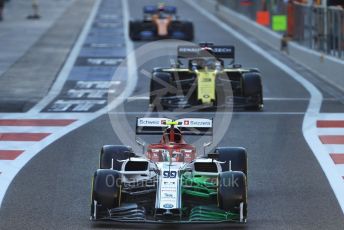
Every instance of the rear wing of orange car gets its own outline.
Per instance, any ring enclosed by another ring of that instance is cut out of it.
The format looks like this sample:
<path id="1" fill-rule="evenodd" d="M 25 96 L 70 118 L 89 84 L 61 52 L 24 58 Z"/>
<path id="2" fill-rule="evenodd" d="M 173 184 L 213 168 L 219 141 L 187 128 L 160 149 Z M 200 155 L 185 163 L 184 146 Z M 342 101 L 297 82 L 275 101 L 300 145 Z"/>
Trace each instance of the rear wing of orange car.
<path id="1" fill-rule="evenodd" d="M 163 5 L 147 5 L 143 7 L 143 13 L 146 14 L 157 14 L 159 12 L 163 12 L 167 14 L 176 14 L 177 12 L 177 8 L 175 6 Z"/>

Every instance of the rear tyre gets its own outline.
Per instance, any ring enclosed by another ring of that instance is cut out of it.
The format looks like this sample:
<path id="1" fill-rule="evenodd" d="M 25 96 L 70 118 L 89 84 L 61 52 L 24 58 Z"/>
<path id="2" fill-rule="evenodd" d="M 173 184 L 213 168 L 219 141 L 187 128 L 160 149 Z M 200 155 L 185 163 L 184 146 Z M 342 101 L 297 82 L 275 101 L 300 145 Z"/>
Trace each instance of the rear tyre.
<path id="1" fill-rule="evenodd" d="M 169 90 L 169 86 L 171 82 L 171 74 L 166 72 L 158 71 L 153 71 L 150 86 L 150 98 L 149 102 L 151 107 L 154 109 L 152 110 L 158 110 L 156 109 L 160 108 L 164 109 L 164 106 L 161 105 L 159 98 L 166 95 Z"/>
<path id="2" fill-rule="evenodd" d="M 98 169 L 94 174 L 92 186 L 91 211 L 91 219 L 97 219 L 108 216 L 108 209 L 117 208 L 120 204 L 120 197 L 121 190 L 120 192 L 121 182 L 121 174 L 117 171 L 109 169 Z"/>
<path id="3" fill-rule="evenodd" d="M 219 174 L 218 195 L 218 202 L 219 208 L 223 209 L 223 210 L 232 212 L 238 214 L 238 220 L 241 222 L 246 222 L 247 214 L 247 188 L 246 177 L 243 172 L 233 171 L 229 171 L 227 172 L 223 172 Z"/>
<path id="4" fill-rule="evenodd" d="M 111 169 L 120 171 L 121 170 L 122 162 L 117 161 L 120 160 L 125 160 L 131 157 L 134 157 L 135 155 L 132 150 L 131 147 L 127 146 L 117 145 L 106 145 L 102 147 L 100 154 L 100 169 L 108 169 L 113 168 Z"/>
<path id="5" fill-rule="evenodd" d="M 193 41 L 194 39 L 194 30 L 193 23 L 191 22 L 185 21 L 183 22 L 179 21 L 175 21 L 177 22 L 173 22 L 170 28 L 170 34 L 172 34 L 178 32 L 182 33 L 183 35 L 184 36 L 179 38 L 188 41 Z M 180 37 L 175 37 L 178 38 Z"/>
<path id="6" fill-rule="evenodd" d="M 181 25 L 182 29 L 180 29 L 184 32 L 185 36 L 185 40 L 189 41 L 193 41 L 194 39 L 194 30 L 193 23 L 191 22 L 182 22 L 182 27 Z"/>
<path id="7" fill-rule="evenodd" d="M 142 29 L 142 22 L 140 21 L 130 21 L 129 24 L 129 36 L 133 41 L 140 40 L 141 40 L 140 34 Z"/>
<path id="8" fill-rule="evenodd" d="M 247 177 L 247 153 L 245 149 L 241 147 L 219 147 L 214 151 L 219 154 L 219 158 L 218 160 L 226 163 L 222 164 L 221 163 L 222 171 L 229 171 L 229 162 L 231 162 L 231 170 L 234 171 L 239 171 L 243 172 Z"/>
<path id="9" fill-rule="evenodd" d="M 155 25 L 150 21 L 130 21 L 129 26 L 129 36 L 133 41 L 142 40 L 152 40 L 156 39 L 157 29 Z"/>
<path id="10" fill-rule="evenodd" d="M 243 89 L 244 97 L 249 98 L 253 100 L 257 102 L 253 105 L 246 106 L 247 111 L 248 110 L 262 110 L 263 106 L 263 94 L 261 77 L 259 72 L 253 71 L 255 72 L 244 73 L 243 76 Z"/>

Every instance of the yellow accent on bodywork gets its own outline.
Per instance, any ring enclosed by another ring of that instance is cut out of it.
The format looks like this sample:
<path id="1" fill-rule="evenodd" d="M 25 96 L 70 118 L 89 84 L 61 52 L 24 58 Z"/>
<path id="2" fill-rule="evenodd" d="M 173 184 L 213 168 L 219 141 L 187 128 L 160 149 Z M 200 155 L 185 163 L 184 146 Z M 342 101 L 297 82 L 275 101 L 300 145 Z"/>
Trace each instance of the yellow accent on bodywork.
<path id="1" fill-rule="evenodd" d="M 168 121 L 167 120 L 166 125 L 178 125 L 178 122 L 174 121 Z"/>
<path id="2" fill-rule="evenodd" d="M 198 89 L 197 94 L 198 100 L 199 100 L 203 103 L 210 103 L 213 101 L 215 101 L 215 85 L 216 81 L 215 80 L 216 76 L 216 72 L 214 71 L 200 71 L 198 72 L 197 73 L 197 85 Z"/>

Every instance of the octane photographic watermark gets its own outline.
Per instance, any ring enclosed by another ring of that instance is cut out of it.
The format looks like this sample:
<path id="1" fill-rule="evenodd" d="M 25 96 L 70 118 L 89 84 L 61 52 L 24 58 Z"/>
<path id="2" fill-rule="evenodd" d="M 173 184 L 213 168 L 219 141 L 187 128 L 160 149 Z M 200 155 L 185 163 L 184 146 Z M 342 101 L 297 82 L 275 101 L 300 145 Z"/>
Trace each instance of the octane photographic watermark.
<path id="1" fill-rule="evenodd" d="M 152 188 L 156 188 L 158 183 L 158 177 L 155 177 L 145 180 L 133 178 L 128 179 L 124 182 L 121 177 L 115 177 L 112 173 L 108 173 L 104 179 L 105 181 L 105 185 L 109 188 L 120 187 L 123 185 L 122 189 L 124 190 L 136 188 L 135 189 L 141 188 L 143 189 Z M 233 174 L 229 177 L 225 177 L 220 180 L 217 178 L 212 178 L 208 181 L 207 186 L 198 184 L 198 186 L 191 178 L 187 179 L 183 179 L 179 178 L 177 180 L 181 185 L 182 189 L 193 188 L 196 186 L 200 187 L 204 186 L 204 188 L 211 188 L 216 189 L 217 187 L 232 188 L 239 188 L 244 185 L 240 182 L 243 178 Z M 174 183 L 178 183 L 175 180 Z"/>
<path id="2" fill-rule="evenodd" d="M 142 149 L 135 141 L 135 129 L 136 117 L 151 117 L 175 119 L 186 118 L 204 118 L 213 119 L 213 129 L 214 135 L 212 139 L 213 144 L 208 149 L 210 150 L 218 145 L 227 132 L 232 116 L 233 106 L 229 103 L 225 106 L 210 106 L 196 105 L 182 106 L 183 100 L 187 101 L 197 93 L 197 74 L 189 73 L 194 77 L 193 82 L 186 92 L 182 85 L 173 81 L 171 82 L 160 82 L 163 87 L 157 90 L 151 89 L 152 72 L 156 67 L 170 68 L 172 73 L 172 78 L 182 82 L 184 77 L 179 74 L 181 69 L 185 70 L 190 69 L 190 59 L 186 59 L 183 63 L 177 56 L 177 48 L 181 46 L 191 46 L 198 47 L 198 44 L 177 40 L 162 40 L 144 44 L 132 52 L 118 67 L 113 77 L 113 82 L 123 79 L 126 81 L 126 88 L 131 90 L 119 95 L 109 93 L 108 96 L 109 109 L 108 113 L 114 131 L 121 143 L 114 143 L 131 146 L 136 154 L 143 154 Z M 199 155 L 203 154 L 203 144 L 210 141 L 209 136 L 188 137 L 184 136 L 188 144 L 196 146 Z M 169 107 L 162 104 L 161 99 L 168 92 L 176 96 L 176 98 L 183 98 L 179 104 L 181 106 Z M 215 89 L 216 96 L 218 100 L 230 101 L 233 97 L 231 87 L 229 89 L 223 90 Z M 159 135 L 139 137 L 147 144 L 154 143 L 158 143 L 160 139 Z M 118 100 L 118 96 L 123 102 L 112 109 L 111 102 Z M 155 99 L 153 108 L 150 99 L 152 95 Z M 208 59 L 213 56 L 209 52 Z M 215 79 L 219 76 L 214 75 Z M 213 57 L 214 61 L 217 58 Z M 108 90 L 115 90 L 111 88 Z"/>

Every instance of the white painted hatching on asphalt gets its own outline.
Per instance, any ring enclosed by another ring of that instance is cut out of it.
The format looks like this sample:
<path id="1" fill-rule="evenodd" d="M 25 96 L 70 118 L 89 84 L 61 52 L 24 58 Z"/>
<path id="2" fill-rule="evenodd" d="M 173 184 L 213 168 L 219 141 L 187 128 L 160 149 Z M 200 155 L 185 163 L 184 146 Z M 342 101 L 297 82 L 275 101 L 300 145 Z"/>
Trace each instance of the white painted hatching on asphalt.
<path id="1" fill-rule="evenodd" d="M 325 148 L 326 149 L 328 153 L 344 153 L 344 144 L 324 144 Z"/>
<path id="2" fill-rule="evenodd" d="M 318 128 L 317 131 L 316 131 L 318 135 L 344 135 L 344 128 Z"/>
<path id="3" fill-rule="evenodd" d="M 28 149 L 32 147 L 36 144 L 37 144 L 37 141 L 0 141 L 0 150 L 24 150 Z M 1 185 L 1 181 L 0 183 Z"/>
<path id="4" fill-rule="evenodd" d="M 93 120 L 102 115 L 107 113 L 108 109 L 106 107 L 96 112 L 92 113 L 40 113 L 60 92 L 68 76 L 69 72 L 72 68 L 77 57 L 82 47 L 84 41 L 96 15 L 100 6 L 101 0 L 96 0 L 89 18 L 77 40 L 64 66 L 51 90 L 46 97 L 39 102 L 39 103 L 26 113 L 0 113 L 1 119 L 54 119 L 58 117 L 60 119 L 75 119 L 75 122 L 56 130 L 50 135 L 38 142 L 33 143 L 29 142 L 22 143 L 18 142 L 4 143 L 11 150 L 27 146 L 25 149 L 17 149 L 20 150 L 27 150 L 12 161 L 0 161 L 0 170 L 1 174 L 0 187 L 0 208 L 7 190 L 17 173 L 36 155 L 46 147 L 68 133 Z M 133 52 L 134 47 L 131 40 L 130 41 L 127 36 L 125 40 L 128 57 L 127 63 L 129 63 L 128 68 L 129 75 L 127 79 L 128 84 L 120 96 L 118 97 L 108 105 L 109 109 L 113 109 L 124 101 L 126 97 L 129 97 L 135 89 L 137 80 L 136 65 L 135 56 Z M 128 1 L 122 0 L 123 19 L 129 21 L 129 14 L 127 2 Z M 124 29 L 127 30 L 128 24 L 124 23 Z"/>
<path id="5" fill-rule="evenodd" d="M 66 134 L 75 129 L 88 122 L 89 120 L 83 118 L 83 122 L 75 122 L 68 126 L 50 135 L 39 142 L 20 142 L 16 141 L 10 142 L 2 142 L 1 149 L 4 150 L 27 150 L 12 161 L 0 161 L 0 170 L 1 174 L 0 187 L 0 208 L 7 190 L 10 184 L 19 171 L 38 153 L 47 146 Z M 53 119 L 58 116 L 60 120 L 66 115 L 62 114 L 43 114 L 39 112 L 57 96 L 68 76 L 68 74 L 72 67 L 76 58 L 80 51 L 83 43 L 95 17 L 99 7 L 101 0 L 96 0 L 90 16 L 82 31 L 67 60 L 64 67 L 57 78 L 52 88 L 46 97 L 39 102 L 39 103 L 26 113 L 4 114 L 0 114 L 2 119 L 43 119 L 48 118 Z M 68 114 L 69 119 L 76 114 Z M 81 117 L 84 118 L 85 114 Z"/>
<path id="6" fill-rule="evenodd" d="M 336 167 L 338 174 L 342 177 L 344 177 L 344 168 L 344 164 L 338 164 L 334 167 Z M 343 184 L 344 182 L 344 178 L 343 179 Z"/>
<path id="7" fill-rule="evenodd" d="M 344 121 L 344 113 L 320 113 L 318 116 L 318 120 L 339 120 Z"/>
<path id="8" fill-rule="evenodd" d="M 50 133 L 58 131 L 60 129 L 64 128 L 64 126 L 0 126 L 0 133 Z"/>

